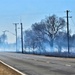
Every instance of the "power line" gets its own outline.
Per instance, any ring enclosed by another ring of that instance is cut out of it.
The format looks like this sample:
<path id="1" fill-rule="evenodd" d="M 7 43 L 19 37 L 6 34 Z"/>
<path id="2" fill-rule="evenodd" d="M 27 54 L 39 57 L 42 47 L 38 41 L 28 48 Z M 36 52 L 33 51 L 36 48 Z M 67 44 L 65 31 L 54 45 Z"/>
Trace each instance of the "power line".
<path id="1" fill-rule="evenodd" d="M 74 26 L 75 26 L 75 23 L 73 19 L 71 17 L 71 20 Z"/>

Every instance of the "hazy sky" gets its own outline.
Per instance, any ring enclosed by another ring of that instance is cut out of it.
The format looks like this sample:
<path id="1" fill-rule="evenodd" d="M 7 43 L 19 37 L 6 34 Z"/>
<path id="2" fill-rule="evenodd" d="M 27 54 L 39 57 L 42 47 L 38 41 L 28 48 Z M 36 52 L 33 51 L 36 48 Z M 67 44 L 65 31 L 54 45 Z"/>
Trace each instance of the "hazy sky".
<path id="1" fill-rule="evenodd" d="M 74 21 L 70 21 L 70 26 L 72 26 L 71 29 L 74 28 L 75 30 L 74 26 L 75 22 L 75 13 L 74 15 L 75 11 L 75 0 L 0 0 L 0 36 L 3 32 L 1 31 L 8 30 L 11 32 L 15 33 L 15 29 L 13 23 L 18 22 L 16 23 L 20 23 L 20 19 L 22 20 L 24 29 L 25 30 L 29 28 L 30 28 L 30 27 L 33 23 L 41 21 L 41 19 L 43 19 L 47 16 L 49 15 L 56 14 L 57 16 L 66 17 L 66 12 L 65 12 L 67 9 L 71 11 L 69 15 L 72 16 L 72 20 Z M 8 41 L 10 42 L 14 42 L 15 40 L 15 36 L 7 32 L 6 34 L 8 35 Z M 20 34 L 20 30 L 18 30 L 19 35 Z M 18 26 L 20 26 L 19 24 Z"/>

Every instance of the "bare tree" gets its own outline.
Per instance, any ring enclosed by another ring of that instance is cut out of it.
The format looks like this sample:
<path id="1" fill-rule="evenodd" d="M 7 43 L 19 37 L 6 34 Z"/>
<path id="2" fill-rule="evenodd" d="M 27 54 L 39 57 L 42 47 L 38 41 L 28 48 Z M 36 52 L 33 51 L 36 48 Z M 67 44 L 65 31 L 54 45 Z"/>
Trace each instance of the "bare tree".
<path id="1" fill-rule="evenodd" d="M 65 20 L 63 18 L 59 17 L 59 18 L 55 15 L 51 15 L 53 16 L 50 16 L 43 20 L 39 23 L 36 23 L 32 25 L 32 28 L 36 33 L 38 37 L 39 38 L 40 38 L 49 42 L 50 46 L 53 47 L 53 43 L 55 36 L 65 25 Z"/>
<path id="2" fill-rule="evenodd" d="M 1 43 L 5 43 L 7 39 L 7 36 L 4 32 L 0 37 L 0 41 Z"/>
<path id="3" fill-rule="evenodd" d="M 48 35 L 51 47 L 53 47 L 53 41 L 55 37 L 55 36 L 59 30 L 60 31 L 65 25 L 65 20 L 63 18 L 59 17 L 59 19 L 56 15 L 52 15 L 52 16 L 47 17 L 45 22 L 45 26 L 46 30 L 45 28 L 45 34 L 47 34 Z"/>

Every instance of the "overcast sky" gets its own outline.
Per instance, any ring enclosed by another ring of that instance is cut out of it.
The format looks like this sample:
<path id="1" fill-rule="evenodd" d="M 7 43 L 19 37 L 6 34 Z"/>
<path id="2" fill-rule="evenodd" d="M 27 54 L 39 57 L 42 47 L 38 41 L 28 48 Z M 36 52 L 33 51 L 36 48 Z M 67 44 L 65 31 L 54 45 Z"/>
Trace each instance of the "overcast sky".
<path id="1" fill-rule="evenodd" d="M 56 14 L 57 16 L 66 17 L 66 12 L 65 12 L 67 9 L 71 11 L 69 14 L 71 17 L 72 15 L 72 20 L 74 21 L 70 21 L 70 25 L 72 30 L 75 29 L 74 27 L 75 19 L 75 0 L 0 0 L 0 36 L 3 32 L 1 31 L 8 30 L 11 32 L 15 33 L 15 29 L 13 23 L 18 22 L 16 23 L 20 23 L 20 19 L 22 20 L 24 29 L 25 30 L 29 28 L 30 28 L 30 27 L 33 23 L 41 21 L 41 19 L 43 19 L 47 16 L 49 15 Z M 10 42 L 14 42 L 15 40 L 15 36 L 7 32 L 6 34 L 8 35 L 8 41 Z M 20 32 L 19 34 L 20 30 L 18 30 L 18 34 L 19 32 L 18 36 L 20 34 Z M 74 34 L 74 31 L 73 32 Z"/>

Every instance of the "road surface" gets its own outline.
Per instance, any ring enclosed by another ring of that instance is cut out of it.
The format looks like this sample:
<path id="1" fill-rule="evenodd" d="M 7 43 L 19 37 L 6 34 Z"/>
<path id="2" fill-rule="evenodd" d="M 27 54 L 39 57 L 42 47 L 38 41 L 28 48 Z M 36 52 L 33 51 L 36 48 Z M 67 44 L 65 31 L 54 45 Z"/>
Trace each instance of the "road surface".
<path id="1" fill-rule="evenodd" d="M 71 59 L 67 58 L 62 58 L 48 57 L 35 55 L 31 55 L 18 53 L 6 53 L 0 52 L 0 60 L 1 60 L 11 66 L 17 69 L 22 72 L 27 74 L 28 75 L 75 75 L 75 59 L 73 58 L 74 59 L 70 58 Z"/>

